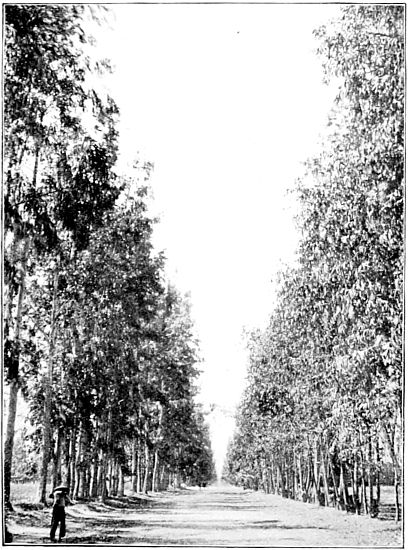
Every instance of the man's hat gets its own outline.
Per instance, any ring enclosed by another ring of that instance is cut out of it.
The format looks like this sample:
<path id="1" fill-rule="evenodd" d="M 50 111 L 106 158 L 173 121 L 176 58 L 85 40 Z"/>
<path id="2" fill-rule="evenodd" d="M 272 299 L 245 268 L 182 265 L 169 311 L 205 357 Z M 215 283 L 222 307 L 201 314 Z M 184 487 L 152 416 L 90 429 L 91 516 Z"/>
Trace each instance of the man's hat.
<path id="1" fill-rule="evenodd" d="M 55 487 L 52 492 L 54 493 L 54 492 L 58 491 L 67 492 L 67 493 L 69 492 L 69 488 L 68 487 L 63 485 L 58 485 L 60 486 Z"/>

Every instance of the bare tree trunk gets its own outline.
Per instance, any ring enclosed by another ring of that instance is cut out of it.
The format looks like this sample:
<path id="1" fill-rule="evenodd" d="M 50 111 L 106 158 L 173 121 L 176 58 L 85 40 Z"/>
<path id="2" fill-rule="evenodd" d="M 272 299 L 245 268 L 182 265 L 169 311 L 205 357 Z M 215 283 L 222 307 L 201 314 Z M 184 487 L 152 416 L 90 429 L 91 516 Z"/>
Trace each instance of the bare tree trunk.
<path id="1" fill-rule="evenodd" d="M 4 493 L 5 505 L 9 510 L 13 509 L 11 504 L 10 497 L 11 485 L 12 465 L 14 441 L 15 420 L 16 418 L 18 394 L 18 379 L 14 379 L 10 381 L 7 428 L 6 437 L 4 447 Z"/>
<path id="2" fill-rule="evenodd" d="M 68 486 L 70 489 L 70 493 L 73 494 L 76 481 L 76 448 L 77 430 L 76 421 L 71 436 L 69 452 L 69 482 Z"/>
<path id="3" fill-rule="evenodd" d="M 158 476 L 159 458 L 158 451 L 156 448 L 154 456 L 154 463 L 152 479 L 152 492 L 157 492 L 158 488 L 157 489 L 158 481 Z"/>
<path id="4" fill-rule="evenodd" d="M 63 436 L 61 442 L 61 483 L 69 487 L 70 480 L 69 477 L 69 459 L 70 461 L 69 448 L 70 440 L 68 435 L 65 429 L 63 431 Z"/>
<path id="5" fill-rule="evenodd" d="M 365 471 L 364 465 L 362 460 L 361 469 L 361 497 L 360 501 L 362 505 L 363 513 L 366 514 L 368 513 L 367 498 L 366 486 Z"/>
<path id="6" fill-rule="evenodd" d="M 292 499 L 296 499 L 298 493 L 297 478 L 297 461 L 295 449 L 293 449 L 292 468 L 292 485 L 293 487 L 291 497 Z"/>
<path id="7" fill-rule="evenodd" d="M 175 489 L 179 489 L 181 486 L 180 473 L 178 469 L 174 472 L 174 477 L 173 484 Z"/>
<path id="8" fill-rule="evenodd" d="M 340 462 L 340 477 L 339 488 L 339 492 L 343 497 L 343 501 L 345 509 L 347 510 L 349 506 L 349 497 L 348 486 L 346 477 L 344 473 L 344 467 L 343 462 Z"/>
<path id="9" fill-rule="evenodd" d="M 61 458 L 63 443 L 63 437 L 64 439 L 63 431 L 61 427 L 59 427 L 57 434 L 56 450 L 54 458 L 53 479 L 53 487 L 60 485 L 62 481 L 61 476 Z"/>
<path id="10" fill-rule="evenodd" d="M 119 497 L 123 497 L 124 496 L 124 492 L 125 482 L 123 469 L 121 465 L 118 465 L 118 475 L 119 477 L 118 490 L 117 492 Z"/>
<path id="11" fill-rule="evenodd" d="M 356 453 L 354 457 L 353 479 L 353 501 L 355 509 L 355 513 L 358 514 L 360 513 L 360 503 L 359 499 L 358 482 L 358 458 Z"/>
<path id="12" fill-rule="evenodd" d="M 328 486 L 327 472 L 326 465 L 326 460 L 322 453 L 321 467 L 321 471 L 323 480 L 325 503 L 326 506 L 330 506 L 330 498 Z"/>
<path id="13" fill-rule="evenodd" d="M 91 498 L 96 498 L 98 494 L 98 465 L 99 467 L 98 451 L 96 445 L 93 454 L 92 469 L 90 494 Z"/>
<path id="14" fill-rule="evenodd" d="M 372 439 L 369 435 L 368 446 L 368 472 L 367 470 L 368 477 L 369 499 L 369 509 L 371 516 L 375 511 L 376 506 L 374 497 L 373 478 L 373 458 L 372 443 Z"/>
<path id="15" fill-rule="evenodd" d="M 168 480 L 167 469 L 165 464 L 163 464 L 161 469 L 160 476 L 160 482 L 159 489 L 162 490 L 165 488 L 167 489 L 168 487 Z M 166 487 L 164 483 L 164 482 L 166 478 L 167 482 L 166 480 Z"/>
<path id="16" fill-rule="evenodd" d="M 17 409 L 19 382 L 20 341 L 22 315 L 22 308 L 25 291 L 26 272 L 29 247 L 30 240 L 26 237 L 23 246 L 23 250 L 20 264 L 20 282 L 18 291 L 17 306 L 14 332 L 12 356 L 13 366 L 12 372 L 7 373 L 10 380 L 10 389 L 9 393 L 8 412 L 6 434 L 4 445 L 4 498 L 6 508 L 12 509 L 10 498 L 10 491 L 14 442 L 15 424 Z"/>
<path id="17" fill-rule="evenodd" d="M 394 490 L 395 512 L 395 520 L 396 522 L 400 521 L 400 509 L 399 488 L 399 469 L 395 467 L 394 468 Z"/>
<path id="18" fill-rule="evenodd" d="M 400 521 L 399 485 L 399 480 L 401 468 L 400 466 L 400 462 L 394 447 L 396 423 L 395 422 L 394 429 L 394 434 L 391 435 L 384 424 L 382 425 L 384 437 L 392 460 L 393 465 L 394 477 L 394 491 L 395 513 L 395 521 Z"/>
<path id="19" fill-rule="evenodd" d="M 159 412 L 158 428 L 157 432 L 155 445 L 154 460 L 154 464 L 152 478 L 152 490 L 153 492 L 157 491 L 158 477 L 158 467 L 159 461 L 158 446 L 160 443 L 162 431 L 163 417 L 164 410 L 161 404 L 158 402 Z M 163 383 L 162 381 L 161 387 L 162 391 L 164 390 Z"/>
<path id="20" fill-rule="evenodd" d="M 87 500 L 90 498 L 91 491 L 92 471 L 91 466 L 92 465 L 88 464 L 86 470 L 86 479 L 84 495 Z"/>
<path id="21" fill-rule="evenodd" d="M 304 481 L 302 467 L 302 457 L 301 453 L 299 453 L 298 458 L 298 462 L 299 482 L 299 493 L 300 499 L 303 499 L 304 487 Z"/>
<path id="22" fill-rule="evenodd" d="M 117 459 L 116 459 L 112 461 L 112 496 L 116 497 L 118 493 L 119 479 L 119 467 Z"/>
<path id="23" fill-rule="evenodd" d="M 136 438 L 134 438 L 132 442 L 132 456 L 131 477 L 131 486 L 133 491 L 137 493 L 137 454 L 138 456 L 137 449 L 137 445 Z"/>
<path id="24" fill-rule="evenodd" d="M 77 450 L 76 469 L 77 473 L 76 478 L 76 486 L 74 490 L 74 496 L 79 499 L 86 498 L 89 493 L 88 486 L 89 471 L 88 448 L 88 444 L 89 438 L 86 424 L 83 419 L 80 424 L 79 434 L 78 451 Z"/>
<path id="25" fill-rule="evenodd" d="M 276 476 L 277 494 L 283 495 L 283 477 L 280 464 L 278 461 L 276 468 Z"/>
<path id="26" fill-rule="evenodd" d="M 137 493 L 141 493 L 142 481 L 141 461 L 140 451 L 137 454 L 137 465 L 136 463 L 137 469 L 137 474 L 136 481 L 137 479 L 136 487 Z"/>
<path id="27" fill-rule="evenodd" d="M 318 443 L 316 439 L 315 438 L 314 445 L 314 453 L 313 464 L 314 486 L 314 500 L 315 504 L 320 502 L 319 497 L 320 493 L 319 484 L 320 479 L 319 476 L 319 471 L 318 450 Z"/>
<path id="28" fill-rule="evenodd" d="M 334 466 L 332 460 L 330 456 L 328 456 L 328 463 L 331 476 L 333 483 L 334 496 L 335 504 L 337 507 L 340 500 L 339 495 L 338 485 L 334 470 Z"/>
<path id="29" fill-rule="evenodd" d="M 109 497 L 112 493 L 112 459 L 109 459 L 107 464 L 106 477 L 107 492 Z"/>
<path id="30" fill-rule="evenodd" d="M 376 445 L 376 490 L 377 508 L 380 504 L 381 494 L 380 471 L 380 450 L 379 441 L 377 438 Z"/>
<path id="31" fill-rule="evenodd" d="M 100 457 L 98 475 L 98 493 L 99 499 L 103 502 L 105 502 L 107 496 L 107 492 L 106 479 L 108 459 L 105 453 L 101 449 L 100 453 Z"/>
<path id="32" fill-rule="evenodd" d="M 40 474 L 40 482 L 38 494 L 38 502 L 46 504 L 46 489 L 48 470 L 48 466 L 51 454 L 51 442 L 52 438 L 51 417 L 52 395 L 53 368 L 54 364 L 56 326 L 57 311 L 58 273 L 58 266 L 54 268 L 53 283 L 53 298 L 50 323 L 49 352 L 47 374 L 45 378 L 45 393 L 44 410 L 43 429 L 42 460 Z"/>
<path id="33" fill-rule="evenodd" d="M 146 441 L 145 446 L 145 472 L 143 484 L 143 493 L 147 494 L 148 490 L 148 484 L 150 460 L 150 455 L 147 443 Z"/>
<path id="34" fill-rule="evenodd" d="M 289 498 L 290 496 L 290 477 L 288 459 L 286 453 L 285 455 L 284 465 L 285 471 L 285 494 L 286 498 Z"/>

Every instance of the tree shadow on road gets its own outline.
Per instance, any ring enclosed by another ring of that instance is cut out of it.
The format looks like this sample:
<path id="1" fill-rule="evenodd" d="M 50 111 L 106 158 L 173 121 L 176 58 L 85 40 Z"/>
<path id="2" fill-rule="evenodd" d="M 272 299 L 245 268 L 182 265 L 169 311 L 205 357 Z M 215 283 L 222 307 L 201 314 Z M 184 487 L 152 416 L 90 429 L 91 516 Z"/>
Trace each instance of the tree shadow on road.
<path id="1" fill-rule="evenodd" d="M 311 525 L 307 526 L 301 525 L 287 525 L 277 520 L 269 520 L 265 521 L 257 521 L 249 523 L 245 523 L 245 528 L 254 529 L 266 529 L 270 528 L 279 529 L 292 530 L 290 529 L 299 530 L 304 530 L 308 529 L 319 530 L 330 530 L 329 528 Z"/>

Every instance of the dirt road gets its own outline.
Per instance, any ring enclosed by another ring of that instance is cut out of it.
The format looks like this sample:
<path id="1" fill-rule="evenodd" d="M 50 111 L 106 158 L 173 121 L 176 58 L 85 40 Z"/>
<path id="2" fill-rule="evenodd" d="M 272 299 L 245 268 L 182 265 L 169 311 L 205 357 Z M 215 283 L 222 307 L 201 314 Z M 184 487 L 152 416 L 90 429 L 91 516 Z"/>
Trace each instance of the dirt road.
<path id="1" fill-rule="evenodd" d="M 323 508 L 257 492 L 252 492 L 224 485 L 198 489 L 185 490 L 175 493 L 156 494 L 147 498 L 142 508 L 138 499 L 130 499 L 125 508 L 119 508 L 120 502 L 107 504 L 95 503 L 74 505 L 67 510 L 67 544 L 85 544 L 159 546 L 173 545 L 274 547 L 278 546 L 293 547 L 309 546 L 314 547 L 350 547 L 401 546 L 400 529 L 392 522 L 351 515 L 331 509 Z M 15 544 L 44 544 L 48 533 L 50 510 L 27 513 L 26 521 L 19 515 L 14 517 L 11 525 Z"/>

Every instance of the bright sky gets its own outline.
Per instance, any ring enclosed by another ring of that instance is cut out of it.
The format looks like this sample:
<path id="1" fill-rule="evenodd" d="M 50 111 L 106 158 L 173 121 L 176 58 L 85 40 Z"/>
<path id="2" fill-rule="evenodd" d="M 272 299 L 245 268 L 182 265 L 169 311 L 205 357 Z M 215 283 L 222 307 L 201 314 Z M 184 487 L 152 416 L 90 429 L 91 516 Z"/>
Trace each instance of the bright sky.
<path id="1" fill-rule="evenodd" d="M 113 95 L 121 110 L 121 149 L 123 162 L 137 158 L 154 162 L 155 168 L 151 181 L 155 199 L 155 209 L 162 219 L 154 237 L 158 248 L 166 250 L 169 276 L 182 291 L 189 291 L 203 358 L 200 399 L 208 409 L 210 404 L 217 405 L 208 417 L 219 469 L 234 425 L 232 415 L 243 388 L 246 368 L 246 354 L 242 340 L 242 329 L 265 325 L 273 303 L 273 279 L 281 262 L 291 262 L 296 241 L 293 198 L 285 194 L 301 171 L 301 164 L 315 149 L 319 132 L 323 130 L 335 92 L 322 84 L 322 69 L 314 50 L 312 30 L 332 16 L 337 8 L 329 5 L 225 5 L 190 4 L 186 5 L 111 5 L 116 21 L 111 20 L 112 30 L 103 34 L 103 48 L 116 67 L 111 84 Z"/>

